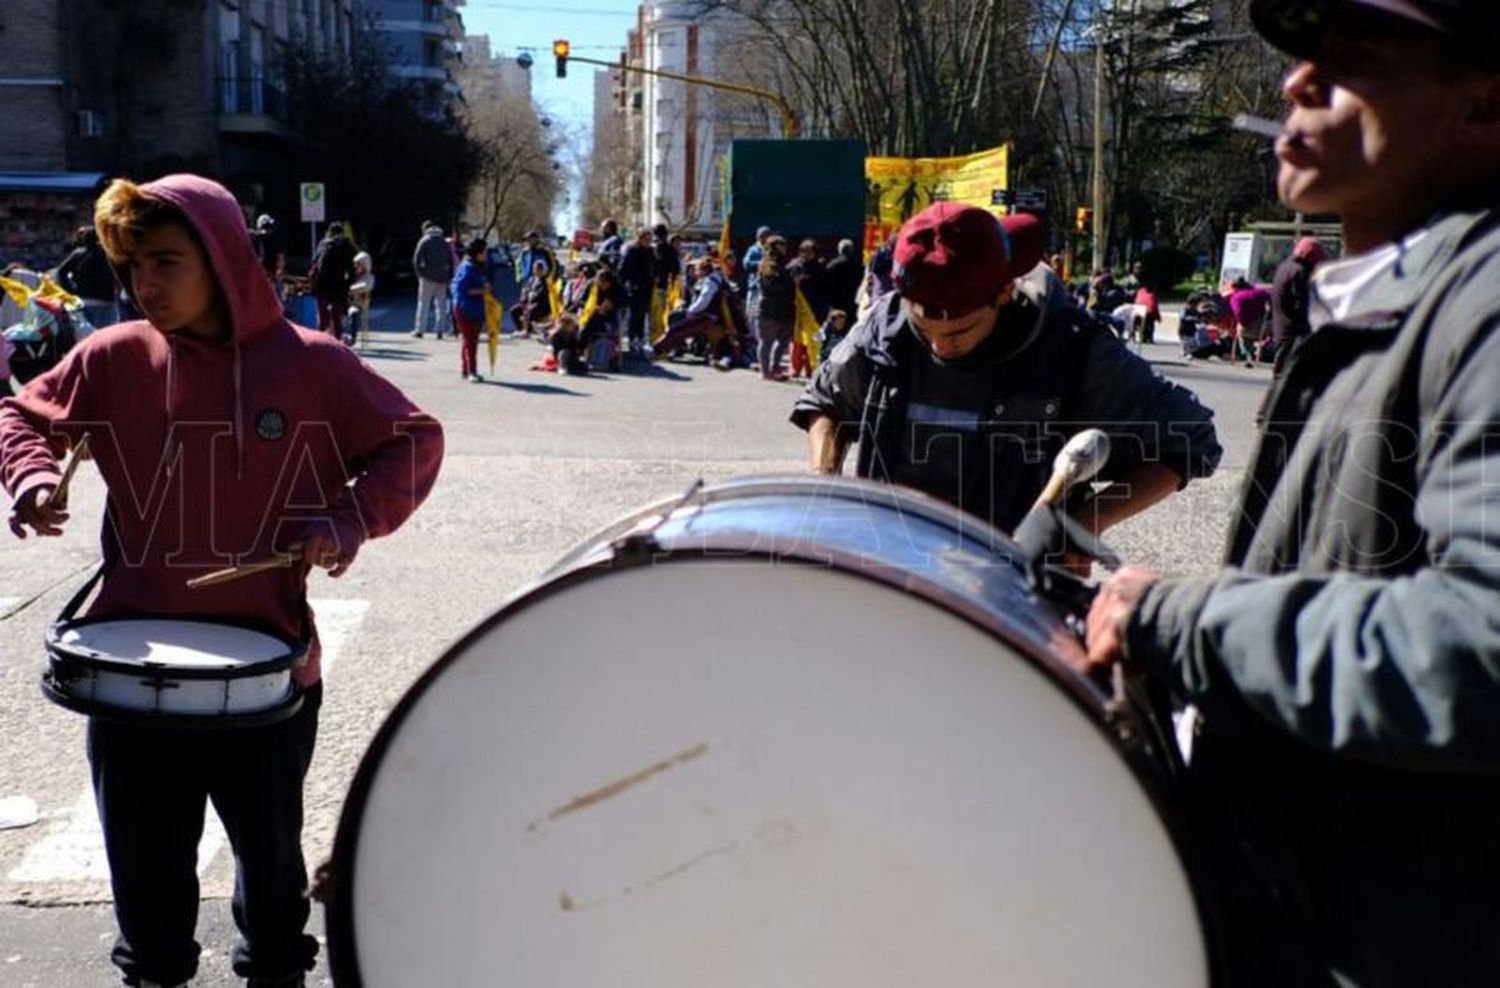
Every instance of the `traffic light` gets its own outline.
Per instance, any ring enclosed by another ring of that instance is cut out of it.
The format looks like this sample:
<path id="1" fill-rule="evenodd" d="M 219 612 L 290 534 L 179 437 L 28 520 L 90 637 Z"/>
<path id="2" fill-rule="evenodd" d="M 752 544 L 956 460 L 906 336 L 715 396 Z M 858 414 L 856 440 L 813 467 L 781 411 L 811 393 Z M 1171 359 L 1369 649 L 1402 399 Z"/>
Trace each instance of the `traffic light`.
<path id="1" fill-rule="evenodd" d="M 567 76 L 567 62 L 570 52 L 570 42 L 564 39 L 554 40 L 552 51 L 556 58 L 556 76 L 561 79 Z"/>
<path id="2" fill-rule="evenodd" d="M 1089 207 L 1077 207 L 1075 219 L 1075 232 L 1082 234 L 1089 232 L 1092 226 L 1093 212 Z"/>

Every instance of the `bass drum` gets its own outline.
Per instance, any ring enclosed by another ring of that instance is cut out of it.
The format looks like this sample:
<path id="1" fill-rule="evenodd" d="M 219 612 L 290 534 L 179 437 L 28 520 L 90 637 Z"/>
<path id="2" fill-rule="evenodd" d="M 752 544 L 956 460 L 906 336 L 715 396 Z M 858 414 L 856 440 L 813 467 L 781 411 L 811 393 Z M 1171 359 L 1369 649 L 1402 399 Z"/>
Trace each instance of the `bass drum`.
<path id="1" fill-rule="evenodd" d="M 1168 815 L 1166 762 L 1142 713 L 1069 670 L 1079 641 L 1053 609 L 1030 592 L 1015 545 L 985 525 L 922 496 L 850 480 L 795 478 L 729 482 L 643 512 L 588 543 L 451 648 L 407 694 L 383 726 L 362 763 L 337 831 L 329 909 L 329 949 L 335 983 L 350 986 L 468 985 L 666 988 L 759 986 L 1100 985 L 1202 986 L 1210 981 L 1210 953 L 1196 885 Z"/>

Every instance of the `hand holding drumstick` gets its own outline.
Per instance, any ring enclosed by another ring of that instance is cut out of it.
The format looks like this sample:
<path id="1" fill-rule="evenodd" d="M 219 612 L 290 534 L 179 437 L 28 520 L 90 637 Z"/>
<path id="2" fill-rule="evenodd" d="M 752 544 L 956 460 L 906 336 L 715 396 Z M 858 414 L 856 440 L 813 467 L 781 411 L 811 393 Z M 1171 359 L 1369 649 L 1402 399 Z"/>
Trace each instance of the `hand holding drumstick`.
<path id="1" fill-rule="evenodd" d="M 345 550 L 332 538 L 321 534 L 313 535 L 289 548 L 287 552 L 266 560 L 213 572 L 187 581 L 187 586 L 194 589 L 222 584 L 267 571 L 289 567 L 305 559 L 313 565 L 328 569 L 330 576 L 336 578 L 343 575 L 352 563 L 357 553 L 357 547 Z"/>
<path id="2" fill-rule="evenodd" d="M 27 491 L 16 503 L 8 520 L 11 531 L 19 538 L 27 538 L 27 526 L 39 536 L 54 537 L 63 534 L 62 526 L 70 517 L 67 511 L 69 487 L 80 463 L 89 457 L 89 434 L 85 433 L 77 444 L 57 486 L 42 484 Z"/>

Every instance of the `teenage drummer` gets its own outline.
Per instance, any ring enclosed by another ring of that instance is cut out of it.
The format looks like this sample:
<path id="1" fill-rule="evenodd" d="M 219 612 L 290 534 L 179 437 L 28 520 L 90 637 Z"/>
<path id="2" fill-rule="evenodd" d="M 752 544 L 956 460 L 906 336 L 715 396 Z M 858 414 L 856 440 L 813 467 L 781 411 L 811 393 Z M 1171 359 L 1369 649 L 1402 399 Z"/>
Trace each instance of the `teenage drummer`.
<path id="1" fill-rule="evenodd" d="M 895 250 L 897 289 L 879 301 L 824 362 L 793 410 L 792 421 L 809 432 L 812 468 L 817 472 L 838 473 L 850 443 L 859 440 L 858 475 L 911 486 L 1011 531 L 1045 487 L 1054 455 L 1071 433 L 1095 426 L 1111 434 L 1114 452 L 1100 477 L 1113 483 L 1088 505 L 1072 504 L 1073 512 L 1097 532 L 1152 505 L 1192 479 L 1210 475 L 1222 455 L 1210 413 L 1190 391 L 1166 381 L 1069 301 L 1065 287 L 1043 261 L 1043 230 L 1036 218 L 1022 215 L 997 219 L 983 209 L 939 202 L 912 218 L 901 231 Z"/>
<path id="2" fill-rule="evenodd" d="M 90 616 L 124 613 L 195 616 L 247 623 L 312 644 L 307 663 L 295 672 L 306 699 L 298 714 L 273 726 L 199 731 L 89 720 L 87 747 L 110 867 L 119 936 L 112 955 L 127 984 L 179 985 L 195 975 L 200 949 L 194 939 L 198 894 L 194 855 L 209 798 L 223 821 L 236 858 L 234 915 L 242 936 L 232 966 L 254 986 L 301 986 L 318 948 L 304 928 L 309 912 L 301 844 L 302 786 L 313 749 L 321 695 L 316 630 L 305 592 L 310 566 L 345 573 L 365 539 L 392 532 L 418 507 L 435 482 L 444 447 L 439 425 L 335 339 L 286 322 L 274 287 L 256 258 L 239 205 L 224 187 L 200 177 L 176 175 L 143 186 L 117 179 L 96 203 L 96 227 L 113 266 L 144 318 L 97 332 L 0 409 L 0 479 L 15 501 L 10 527 L 18 534 L 58 535 L 69 516 L 50 502 L 60 478 L 57 459 L 85 435 L 108 492 L 103 538 L 104 576 Z M 300 548 L 300 563 L 211 588 L 187 589 L 188 577 Z"/>

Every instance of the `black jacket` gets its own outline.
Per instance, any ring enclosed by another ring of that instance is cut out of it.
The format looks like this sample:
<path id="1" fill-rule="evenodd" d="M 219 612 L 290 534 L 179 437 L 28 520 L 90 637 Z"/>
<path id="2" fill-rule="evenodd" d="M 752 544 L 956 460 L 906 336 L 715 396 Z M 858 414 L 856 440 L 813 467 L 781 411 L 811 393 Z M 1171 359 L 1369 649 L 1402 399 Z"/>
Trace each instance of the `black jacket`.
<path id="1" fill-rule="evenodd" d="M 620 278 L 628 295 L 638 299 L 644 296 L 649 296 L 652 286 L 653 264 L 653 248 L 642 244 L 637 241 L 630 244 L 623 253 L 619 269 Z"/>
<path id="2" fill-rule="evenodd" d="M 760 275 L 758 283 L 760 297 L 758 305 L 758 316 L 770 319 L 790 325 L 795 321 L 795 296 L 796 284 L 790 272 L 784 269 L 774 276 Z"/>
<path id="3" fill-rule="evenodd" d="M 857 475 L 912 486 L 1010 531 L 1046 485 L 1053 458 L 1070 435 L 1093 426 L 1112 434 L 1114 452 L 1100 479 L 1121 478 L 1146 458 L 1165 464 L 1186 480 L 1212 474 L 1222 454 L 1209 411 L 1187 390 L 1165 380 L 1088 315 L 1065 302 L 1062 284 L 1039 270 L 1019 281 L 1018 299 L 1003 314 L 992 344 L 996 349 L 980 367 L 990 379 L 971 393 L 977 404 L 955 406 L 954 396 L 923 392 L 924 375 L 914 373 L 917 363 L 935 361 L 904 315 L 900 294 L 886 295 L 823 362 L 793 411 L 792 422 L 804 429 L 823 414 L 836 420 L 841 440 L 860 442 Z M 937 458 L 951 458 L 956 448 L 979 460 L 956 470 Z M 909 454 L 922 427 L 924 458 L 915 461 Z M 938 436 L 922 419 L 945 427 Z"/>
<path id="4" fill-rule="evenodd" d="M 58 279 L 61 287 L 82 298 L 92 301 L 112 301 L 116 292 L 115 276 L 102 246 L 95 244 L 75 248 L 58 266 Z"/>
<path id="5" fill-rule="evenodd" d="M 825 294 L 828 308 L 841 310 L 847 313 L 852 322 L 857 313 L 856 299 L 865 275 L 864 267 L 857 257 L 849 255 L 840 255 L 831 261 L 826 268 L 825 277 L 826 290 Z"/>

